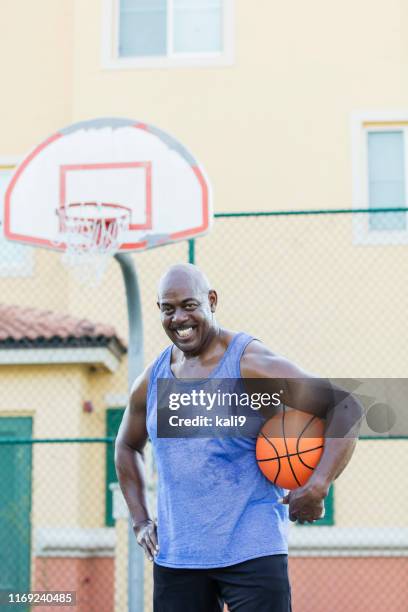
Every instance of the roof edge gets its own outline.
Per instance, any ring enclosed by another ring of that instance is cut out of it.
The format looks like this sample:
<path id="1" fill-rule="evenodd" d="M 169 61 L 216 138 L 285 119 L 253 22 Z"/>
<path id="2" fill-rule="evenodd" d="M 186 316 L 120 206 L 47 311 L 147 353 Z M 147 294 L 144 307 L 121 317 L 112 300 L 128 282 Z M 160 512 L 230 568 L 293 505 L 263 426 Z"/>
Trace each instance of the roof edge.
<path id="1" fill-rule="evenodd" d="M 126 353 L 127 349 L 121 340 L 116 337 L 112 337 L 100 336 L 96 337 L 86 336 L 79 337 L 71 336 L 65 338 L 58 336 L 53 336 L 49 338 L 41 337 L 32 339 L 25 337 L 18 340 L 14 338 L 10 337 L 0 341 L 0 350 L 15 350 L 48 349 L 63 349 L 68 348 L 72 349 L 85 348 L 100 348 L 105 347 L 120 356 Z"/>

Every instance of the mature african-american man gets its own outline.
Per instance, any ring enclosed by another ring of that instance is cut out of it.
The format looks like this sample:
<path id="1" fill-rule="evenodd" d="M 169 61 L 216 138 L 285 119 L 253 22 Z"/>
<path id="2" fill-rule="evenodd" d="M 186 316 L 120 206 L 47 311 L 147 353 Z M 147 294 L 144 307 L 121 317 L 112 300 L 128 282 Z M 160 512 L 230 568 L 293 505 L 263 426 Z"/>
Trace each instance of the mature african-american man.
<path id="1" fill-rule="evenodd" d="M 157 379 L 251 379 L 285 380 L 295 408 L 305 406 L 307 411 L 326 417 L 330 414 L 330 428 L 348 433 L 361 417 L 361 408 L 352 396 L 332 407 L 315 391 L 296 388 L 291 381 L 314 379 L 287 360 L 273 353 L 259 341 L 244 333 L 235 333 L 219 326 L 214 316 L 217 305 L 217 295 L 202 272 L 191 264 L 172 266 L 160 281 L 158 292 L 158 305 L 164 330 L 172 343 L 136 380 L 117 436 L 115 458 L 119 482 L 130 512 L 136 538 L 150 560 L 154 561 L 154 612 L 213 612 L 221 610 L 225 601 L 232 612 L 287 612 L 291 610 L 291 598 L 287 567 L 287 534 L 288 518 L 302 522 L 313 522 L 321 517 L 330 484 L 343 470 L 351 458 L 357 436 L 328 436 L 320 463 L 306 484 L 288 494 L 265 479 L 255 463 L 255 437 L 163 438 L 157 436 Z M 143 466 L 143 449 L 149 436 L 152 443 L 158 472 L 158 509 L 157 524 L 149 514 Z M 243 299 L 240 308 L 250 308 L 250 301 Z"/>

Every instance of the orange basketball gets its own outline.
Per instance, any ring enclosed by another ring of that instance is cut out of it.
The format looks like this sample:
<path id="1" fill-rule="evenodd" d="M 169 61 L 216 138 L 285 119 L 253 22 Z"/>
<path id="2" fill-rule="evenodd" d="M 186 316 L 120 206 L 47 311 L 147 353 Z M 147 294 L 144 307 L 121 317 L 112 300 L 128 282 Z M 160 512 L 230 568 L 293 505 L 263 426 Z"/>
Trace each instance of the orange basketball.
<path id="1" fill-rule="evenodd" d="M 318 417 L 302 411 L 285 409 L 282 413 L 277 414 L 264 424 L 258 435 L 256 447 L 256 459 L 260 469 L 266 478 L 278 486 L 291 490 L 304 485 L 319 462 L 324 448 L 324 434 L 325 422 Z"/>

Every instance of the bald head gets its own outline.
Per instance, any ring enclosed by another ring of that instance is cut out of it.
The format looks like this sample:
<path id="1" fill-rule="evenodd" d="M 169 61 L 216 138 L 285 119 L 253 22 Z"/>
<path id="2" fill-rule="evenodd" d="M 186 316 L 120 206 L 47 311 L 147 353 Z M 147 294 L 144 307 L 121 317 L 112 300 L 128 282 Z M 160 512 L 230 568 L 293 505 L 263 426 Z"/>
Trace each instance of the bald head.
<path id="1" fill-rule="evenodd" d="M 158 300 L 157 304 L 160 310 L 162 324 L 168 336 L 177 347 L 186 354 L 198 355 L 208 341 L 216 332 L 217 328 L 214 316 L 217 303 L 217 293 L 211 288 L 206 275 L 193 264 L 179 264 L 171 266 L 160 280 L 158 290 Z"/>
<path id="2" fill-rule="evenodd" d="M 170 267 L 160 280 L 158 288 L 158 299 L 169 290 L 182 286 L 191 290 L 195 293 L 202 295 L 203 293 L 207 295 L 211 288 L 211 287 L 207 277 L 198 267 L 192 264 L 177 264 Z"/>

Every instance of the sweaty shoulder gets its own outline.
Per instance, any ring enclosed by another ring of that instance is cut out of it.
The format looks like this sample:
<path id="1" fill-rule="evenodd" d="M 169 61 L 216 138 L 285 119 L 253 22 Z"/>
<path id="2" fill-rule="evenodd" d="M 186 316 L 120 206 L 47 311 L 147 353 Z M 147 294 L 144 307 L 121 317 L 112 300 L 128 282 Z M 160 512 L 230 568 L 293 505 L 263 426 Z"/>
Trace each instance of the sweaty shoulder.
<path id="1" fill-rule="evenodd" d="M 274 353 L 259 340 L 254 340 L 249 343 L 244 352 L 241 359 L 241 374 L 243 378 L 283 378 L 287 377 L 291 378 L 300 377 L 304 374 L 302 370 L 285 358 L 278 354 Z"/>

